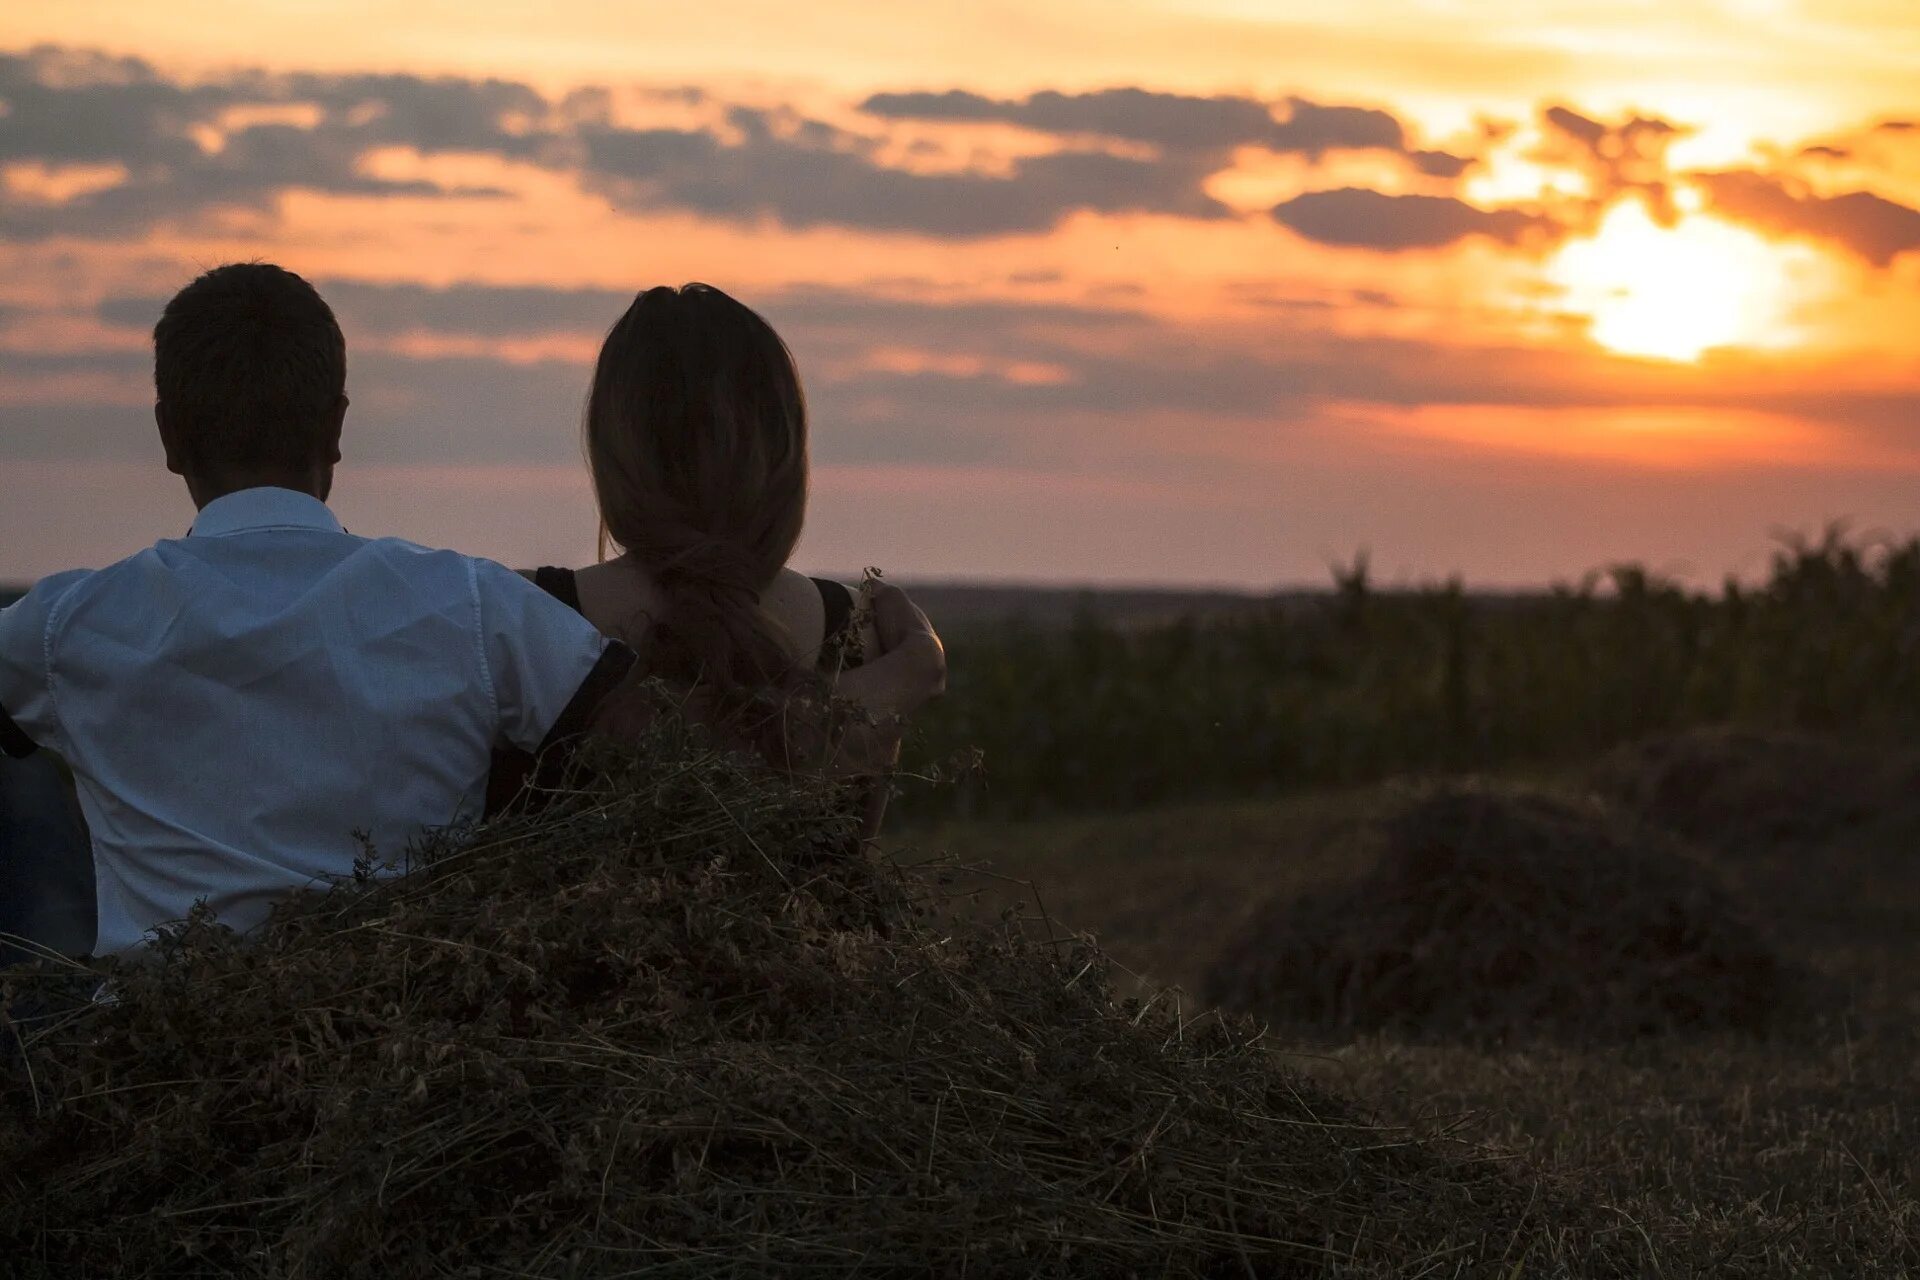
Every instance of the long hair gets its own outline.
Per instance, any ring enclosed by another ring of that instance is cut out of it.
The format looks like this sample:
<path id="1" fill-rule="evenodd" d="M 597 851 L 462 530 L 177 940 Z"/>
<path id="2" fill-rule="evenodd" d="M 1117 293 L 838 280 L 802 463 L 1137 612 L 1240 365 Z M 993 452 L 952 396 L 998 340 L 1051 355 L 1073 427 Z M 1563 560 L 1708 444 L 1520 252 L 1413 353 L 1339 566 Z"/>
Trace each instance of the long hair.
<path id="1" fill-rule="evenodd" d="M 585 416 L 586 450 L 605 538 L 647 569 L 662 604 L 645 633 L 651 672 L 697 693 L 707 713 L 735 718 L 796 678 L 788 648 L 759 607 L 760 595 L 787 562 L 801 534 L 808 492 L 808 428 L 804 396 L 790 350 L 761 316 L 718 289 L 694 282 L 677 289 L 661 286 L 641 292 L 612 329 L 599 354 Z M 765 746 L 764 733 L 736 723 Z"/>

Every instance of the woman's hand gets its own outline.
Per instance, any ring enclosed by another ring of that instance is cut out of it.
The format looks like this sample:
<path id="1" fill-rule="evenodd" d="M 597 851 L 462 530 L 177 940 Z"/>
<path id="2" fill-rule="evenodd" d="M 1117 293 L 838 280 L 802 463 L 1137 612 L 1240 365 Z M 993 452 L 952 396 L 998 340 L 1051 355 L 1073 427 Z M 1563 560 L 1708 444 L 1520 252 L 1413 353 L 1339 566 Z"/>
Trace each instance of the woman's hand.
<path id="1" fill-rule="evenodd" d="M 841 673 L 835 681 L 835 696 L 852 702 L 877 719 L 908 717 L 946 690 L 947 668 L 944 647 L 928 616 L 900 588 L 875 580 L 866 589 L 880 656 L 855 669 Z"/>
<path id="2" fill-rule="evenodd" d="M 843 778 L 885 775 L 896 765 L 907 718 L 945 690 L 947 675 L 944 647 L 930 620 L 901 589 L 872 579 L 866 588 L 879 655 L 858 668 L 842 672 L 834 682 L 834 696 L 853 705 L 864 718 L 841 732 L 828 767 L 831 775 Z M 869 817 L 869 828 L 876 828 L 885 793 Z"/>
<path id="3" fill-rule="evenodd" d="M 900 588 L 877 581 L 869 591 L 875 631 L 883 661 L 889 659 L 900 665 L 899 681 L 900 713 L 905 715 L 946 692 L 947 664 L 943 644 L 929 617 Z"/>

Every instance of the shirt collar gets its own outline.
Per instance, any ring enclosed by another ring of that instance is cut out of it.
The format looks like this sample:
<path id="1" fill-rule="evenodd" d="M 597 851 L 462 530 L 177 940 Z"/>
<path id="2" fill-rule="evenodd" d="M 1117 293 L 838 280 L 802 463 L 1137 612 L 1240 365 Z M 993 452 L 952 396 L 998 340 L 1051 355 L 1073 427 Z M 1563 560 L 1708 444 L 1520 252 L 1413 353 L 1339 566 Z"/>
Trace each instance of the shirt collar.
<path id="1" fill-rule="evenodd" d="M 326 505 L 310 495 L 279 487 L 255 487 L 225 495 L 202 508 L 188 533 L 188 537 L 214 537 L 246 532 L 273 529 L 304 529 L 338 533 L 345 531 Z"/>

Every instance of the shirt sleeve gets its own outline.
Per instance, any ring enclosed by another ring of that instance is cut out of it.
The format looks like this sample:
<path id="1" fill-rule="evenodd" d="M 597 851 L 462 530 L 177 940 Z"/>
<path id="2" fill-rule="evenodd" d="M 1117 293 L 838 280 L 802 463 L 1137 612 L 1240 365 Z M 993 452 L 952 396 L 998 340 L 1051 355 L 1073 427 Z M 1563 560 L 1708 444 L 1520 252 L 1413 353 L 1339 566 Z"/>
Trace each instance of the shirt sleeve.
<path id="1" fill-rule="evenodd" d="M 19 759 L 29 755 L 41 744 L 59 747 L 59 727 L 50 682 L 51 632 L 55 614 L 69 593 L 92 573 L 84 570 L 61 574 L 41 580 L 22 599 L 0 611 L 0 754 Z"/>
<path id="2" fill-rule="evenodd" d="M 637 659 L 626 646 L 606 640 L 582 615 L 564 605 L 520 575 L 488 560 L 473 562 L 480 619 L 482 649 L 499 717 L 499 742 L 535 753 L 585 730 L 599 704 L 627 675 Z"/>

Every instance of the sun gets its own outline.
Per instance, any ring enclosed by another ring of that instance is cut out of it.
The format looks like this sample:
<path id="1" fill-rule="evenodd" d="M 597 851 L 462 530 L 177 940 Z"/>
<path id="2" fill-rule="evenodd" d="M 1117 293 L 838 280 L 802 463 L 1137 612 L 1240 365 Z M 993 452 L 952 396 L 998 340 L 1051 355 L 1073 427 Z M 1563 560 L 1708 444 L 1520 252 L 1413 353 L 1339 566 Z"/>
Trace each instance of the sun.
<path id="1" fill-rule="evenodd" d="M 1795 337 L 1787 316 L 1795 286 L 1788 253 L 1756 234 L 1703 213 L 1684 213 L 1672 226 L 1662 226 L 1638 200 L 1620 203 L 1606 213 L 1592 236 L 1568 242 L 1548 261 L 1547 277 L 1564 290 L 1564 304 L 1590 318 L 1590 333 L 1595 340 L 1616 353 L 1689 363 L 1713 348 L 1790 346 Z"/>

